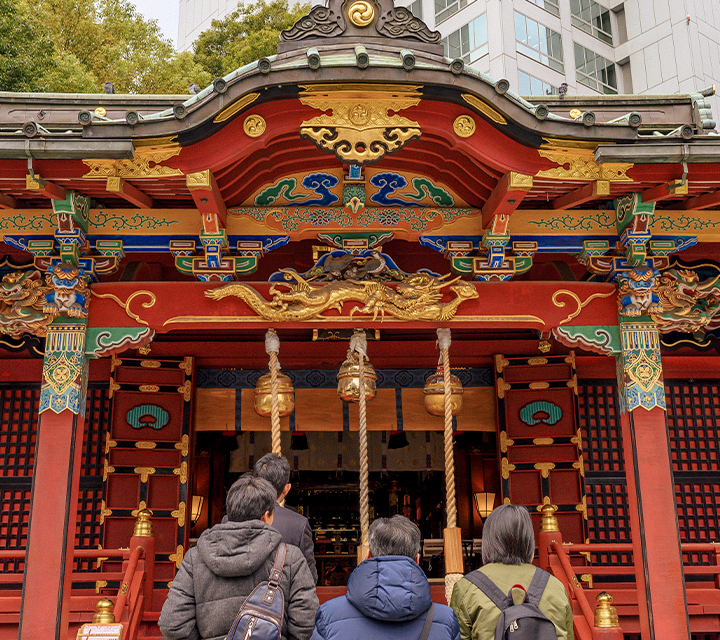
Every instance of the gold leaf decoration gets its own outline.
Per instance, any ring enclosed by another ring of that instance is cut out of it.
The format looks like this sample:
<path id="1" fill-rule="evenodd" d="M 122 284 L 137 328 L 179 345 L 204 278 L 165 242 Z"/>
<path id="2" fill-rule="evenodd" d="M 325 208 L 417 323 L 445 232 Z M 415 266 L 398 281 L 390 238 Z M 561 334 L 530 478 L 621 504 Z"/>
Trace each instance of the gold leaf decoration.
<path id="1" fill-rule="evenodd" d="M 507 120 L 502 114 L 473 94 L 462 94 L 462 98 L 469 104 L 493 121 L 502 125 L 507 125 Z"/>
<path id="2" fill-rule="evenodd" d="M 377 162 L 387 154 L 399 151 L 408 141 L 421 137 L 421 130 L 418 123 L 397 114 L 397 112 L 419 104 L 421 99 L 418 86 L 348 85 L 310 85 L 301 87 L 308 92 L 300 96 L 300 101 L 304 104 L 324 112 L 331 110 L 331 115 L 324 114 L 301 123 L 300 136 L 314 142 L 319 149 L 335 154 L 340 161 L 361 164 Z M 396 113 L 389 116 L 391 110 Z"/>
<path id="3" fill-rule="evenodd" d="M 106 177 L 138 178 L 143 177 L 159 177 L 182 176 L 183 171 L 170 167 L 164 166 L 160 163 L 180 154 L 181 148 L 179 144 L 154 147 L 140 147 L 135 149 L 135 157 L 131 159 L 108 160 L 100 159 L 88 159 L 82 160 L 91 170 L 82 177 L 89 178 Z"/>
<path id="4" fill-rule="evenodd" d="M 537 173 L 535 177 L 562 180 L 585 180 L 589 181 L 602 180 L 612 182 L 630 182 L 634 180 L 627 175 L 627 171 L 634 167 L 633 163 L 610 163 L 598 164 L 594 158 L 594 151 L 590 149 L 541 149 L 537 153 L 542 157 L 546 158 L 559 165 L 557 168 L 542 170 Z"/>

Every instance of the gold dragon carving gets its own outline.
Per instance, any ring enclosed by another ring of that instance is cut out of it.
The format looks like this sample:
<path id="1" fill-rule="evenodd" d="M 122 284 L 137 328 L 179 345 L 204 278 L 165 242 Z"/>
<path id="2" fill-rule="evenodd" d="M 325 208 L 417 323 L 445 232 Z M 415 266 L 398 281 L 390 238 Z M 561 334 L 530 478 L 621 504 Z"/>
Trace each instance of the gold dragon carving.
<path id="1" fill-rule="evenodd" d="M 295 280 L 294 284 L 276 283 L 268 290 L 273 297 L 269 302 L 255 288 L 243 283 L 234 283 L 210 290 L 204 295 L 217 301 L 227 297 L 239 297 L 264 319 L 275 322 L 295 322 L 329 317 L 322 314 L 332 309 L 342 313 L 345 302 L 358 302 L 349 315 L 359 314 L 372 315 L 374 321 L 379 315 L 383 320 L 386 315 L 404 321 L 447 321 L 454 317 L 460 304 L 464 301 L 479 297 L 475 285 L 456 278 L 446 282 L 447 275 L 439 278 L 423 273 L 411 274 L 394 289 L 382 283 L 361 281 L 336 281 L 320 286 L 314 286 L 294 272 L 284 271 L 286 275 Z M 441 302 L 445 288 L 454 293 L 455 298 L 447 302 Z M 290 290 L 283 291 L 278 288 L 285 287 Z"/>

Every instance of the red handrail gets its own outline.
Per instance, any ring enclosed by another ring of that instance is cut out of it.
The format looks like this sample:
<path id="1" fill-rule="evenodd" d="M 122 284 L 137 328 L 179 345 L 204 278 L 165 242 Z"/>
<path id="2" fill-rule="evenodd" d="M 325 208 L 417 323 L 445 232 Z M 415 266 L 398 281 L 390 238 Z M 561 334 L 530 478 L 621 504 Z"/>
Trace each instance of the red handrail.
<path id="1" fill-rule="evenodd" d="M 572 578 L 577 580 L 575 572 L 570 562 L 569 557 L 561 545 L 557 541 L 552 541 L 549 546 L 553 552 L 555 552 L 567 578 L 567 586 L 571 597 L 576 599 L 590 628 L 594 627 L 594 613 L 587 599 L 584 591 L 581 587 L 577 589 L 574 584 Z"/>
<path id="2" fill-rule="evenodd" d="M 114 610 L 115 619 L 119 621 L 128 597 L 128 592 L 136 570 L 138 562 L 144 553 L 144 549 L 139 546 L 134 548 L 130 556 L 128 566 L 125 572 L 124 579 L 117 597 Z"/>

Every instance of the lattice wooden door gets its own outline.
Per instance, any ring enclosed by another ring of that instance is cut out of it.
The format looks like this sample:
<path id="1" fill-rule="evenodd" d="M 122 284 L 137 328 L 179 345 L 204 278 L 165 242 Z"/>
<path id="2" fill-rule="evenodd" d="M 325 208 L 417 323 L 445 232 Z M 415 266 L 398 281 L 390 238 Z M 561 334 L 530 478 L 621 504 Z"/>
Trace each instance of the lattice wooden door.
<path id="1" fill-rule="evenodd" d="M 568 357 L 558 356 L 527 358 L 505 358 L 501 355 L 495 356 L 498 405 L 500 456 L 504 502 L 529 506 L 536 532 L 539 528 L 540 510 L 543 504 L 550 503 L 558 508 L 557 516 L 564 541 L 584 542 L 586 538 L 586 499 L 583 478 L 582 442 L 577 425 L 577 383 L 574 354 Z"/>
<path id="2" fill-rule="evenodd" d="M 104 475 L 105 497 L 102 514 L 104 525 L 104 548 L 125 547 L 132 536 L 137 510 L 146 507 L 152 510 L 156 546 L 155 589 L 167 589 L 182 560 L 189 536 L 188 473 L 189 448 L 191 433 L 191 401 L 193 389 L 193 358 L 145 360 L 113 357 L 110 393 L 112 398 L 111 425 L 107 437 Z M 109 570 L 120 570 L 109 562 L 104 563 Z M 158 602 L 154 602 L 154 609 L 161 603 L 163 593 L 159 592 Z"/>

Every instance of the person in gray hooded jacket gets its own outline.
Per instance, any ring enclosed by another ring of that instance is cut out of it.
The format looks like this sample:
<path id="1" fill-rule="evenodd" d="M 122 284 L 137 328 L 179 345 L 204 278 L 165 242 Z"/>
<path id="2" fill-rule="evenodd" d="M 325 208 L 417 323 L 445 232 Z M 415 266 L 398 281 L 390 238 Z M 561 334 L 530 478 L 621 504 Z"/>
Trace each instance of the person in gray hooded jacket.
<path id="1" fill-rule="evenodd" d="M 216 525 L 201 535 L 196 546 L 188 551 L 174 579 L 159 620 L 160 629 L 167 640 L 224 640 L 244 600 L 260 582 L 267 580 L 275 558 L 276 551 L 282 537 L 271 525 L 277 494 L 270 482 L 247 474 L 235 482 L 228 493 L 226 508 L 229 522 Z M 296 546 L 288 545 L 280 584 L 285 600 L 285 614 L 282 633 L 283 640 L 308 640 L 312 634 L 318 602 L 314 582 L 302 553 Z"/>

